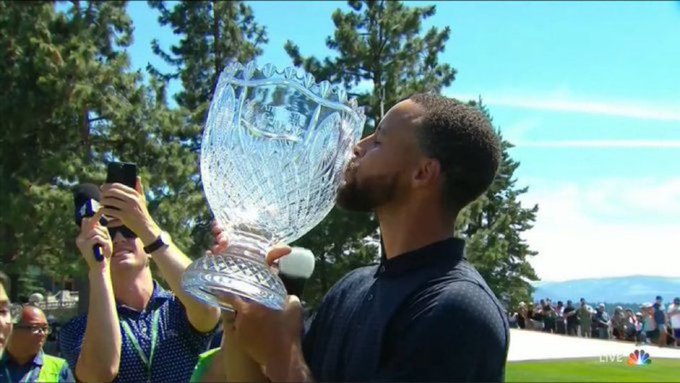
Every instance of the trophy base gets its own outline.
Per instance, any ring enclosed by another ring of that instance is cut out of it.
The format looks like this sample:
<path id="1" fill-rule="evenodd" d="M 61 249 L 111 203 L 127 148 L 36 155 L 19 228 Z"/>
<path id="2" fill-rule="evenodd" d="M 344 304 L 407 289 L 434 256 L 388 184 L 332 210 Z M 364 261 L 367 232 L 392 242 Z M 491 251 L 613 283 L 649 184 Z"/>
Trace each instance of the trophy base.
<path id="1" fill-rule="evenodd" d="M 239 252 L 238 246 L 230 246 L 224 253 L 217 255 L 206 255 L 193 262 L 185 271 L 182 280 L 182 286 L 187 293 L 205 304 L 233 312 L 235 310 L 222 298 L 232 296 L 237 296 L 247 301 L 253 301 L 275 310 L 283 310 L 287 294 L 284 285 L 278 276 L 272 273 L 264 261 L 264 257 L 260 260 L 246 256 Z"/>

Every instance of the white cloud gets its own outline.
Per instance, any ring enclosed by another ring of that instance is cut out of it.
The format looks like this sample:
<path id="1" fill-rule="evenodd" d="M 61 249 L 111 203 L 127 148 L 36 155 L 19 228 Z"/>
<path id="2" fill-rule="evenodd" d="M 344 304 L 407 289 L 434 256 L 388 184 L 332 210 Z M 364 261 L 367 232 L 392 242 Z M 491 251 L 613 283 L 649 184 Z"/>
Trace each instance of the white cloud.
<path id="1" fill-rule="evenodd" d="M 548 281 L 632 275 L 652 275 L 676 277 L 680 275 L 680 207 L 680 178 L 660 181 L 651 178 L 638 180 L 612 179 L 599 181 L 588 184 L 562 183 L 551 184 L 534 180 L 529 184 L 536 185 L 522 198 L 525 205 L 539 203 L 539 211 L 535 225 L 525 236 L 531 247 L 540 253 L 530 261 L 541 279 Z"/>
<path id="2" fill-rule="evenodd" d="M 528 117 L 522 118 L 506 126 L 501 127 L 503 135 L 505 139 L 511 142 L 516 146 L 516 142 L 521 142 L 526 133 L 530 131 L 540 127 L 544 124 L 544 120 L 541 118 L 532 116 Z"/>
<path id="3" fill-rule="evenodd" d="M 596 148 L 609 149 L 607 148 L 620 149 L 660 148 L 680 148 L 680 140 L 575 140 L 553 141 L 529 141 L 516 140 L 512 143 L 517 147 L 534 148 Z"/>
<path id="4" fill-rule="evenodd" d="M 541 94 L 534 92 L 481 92 L 482 99 L 487 105 L 512 107 L 536 110 L 543 110 L 563 112 L 571 112 L 600 115 L 633 118 L 637 119 L 680 122 L 680 101 L 675 101 L 669 104 L 658 103 L 652 104 L 637 100 L 623 100 L 615 101 L 589 100 L 575 96 L 563 90 Z M 477 99 L 479 95 L 457 94 L 448 91 L 449 96 L 461 99 Z"/>

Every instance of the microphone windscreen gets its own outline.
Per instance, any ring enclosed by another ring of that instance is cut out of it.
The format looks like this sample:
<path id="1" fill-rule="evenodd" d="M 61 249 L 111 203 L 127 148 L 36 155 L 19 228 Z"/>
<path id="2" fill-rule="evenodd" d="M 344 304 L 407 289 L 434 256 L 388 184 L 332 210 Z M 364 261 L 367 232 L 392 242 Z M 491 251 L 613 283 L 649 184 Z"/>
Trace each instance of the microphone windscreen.
<path id="1" fill-rule="evenodd" d="M 89 183 L 85 183 L 76 186 L 73 191 L 74 201 L 74 206 L 80 206 L 84 204 L 88 200 L 92 199 L 99 202 L 101 199 L 101 193 L 100 189 L 96 185 Z"/>
<path id="2" fill-rule="evenodd" d="M 312 275 L 315 265 L 315 260 L 312 252 L 307 249 L 299 247 L 292 247 L 292 252 L 283 257 L 279 261 L 279 273 L 284 274 L 291 277 L 308 279 Z"/>
<path id="3" fill-rule="evenodd" d="M 91 211 L 95 208 L 92 205 L 85 209 L 87 212 L 82 211 L 85 206 L 93 201 L 101 201 L 101 194 L 100 190 L 96 185 L 88 183 L 76 185 L 73 192 L 75 211 L 75 222 L 77 226 L 80 226 L 83 217 L 95 213 Z"/>
<path id="4" fill-rule="evenodd" d="M 279 261 L 279 276 L 285 287 L 288 294 L 302 297 L 304 290 L 305 284 L 312 274 L 315 266 L 315 260 L 312 252 L 307 249 L 299 247 L 293 247 L 291 253 L 283 257 Z"/>

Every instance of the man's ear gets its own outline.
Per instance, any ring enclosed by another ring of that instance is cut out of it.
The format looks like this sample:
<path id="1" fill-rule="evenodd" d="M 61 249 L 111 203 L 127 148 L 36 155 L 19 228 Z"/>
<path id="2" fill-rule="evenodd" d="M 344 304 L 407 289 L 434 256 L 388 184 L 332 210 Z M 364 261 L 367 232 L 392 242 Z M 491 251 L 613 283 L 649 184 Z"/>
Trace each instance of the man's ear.
<path id="1" fill-rule="evenodd" d="M 413 174 L 412 179 L 412 184 L 416 187 L 420 187 L 427 186 L 439 181 L 441 174 L 441 165 L 439 161 L 435 159 L 431 158 L 423 158 L 418 164 Z"/>

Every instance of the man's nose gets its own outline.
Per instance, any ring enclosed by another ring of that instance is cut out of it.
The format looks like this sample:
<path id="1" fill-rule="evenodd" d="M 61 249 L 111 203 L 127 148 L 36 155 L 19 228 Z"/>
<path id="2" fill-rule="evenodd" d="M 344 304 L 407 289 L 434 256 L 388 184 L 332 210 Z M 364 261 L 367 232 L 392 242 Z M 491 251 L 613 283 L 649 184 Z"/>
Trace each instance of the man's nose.
<path id="1" fill-rule="evenodd" d="M 119 231 L 117 231 L 113 237 L 114 238 L 111 238 L 113 244 L 115 244 L 122 243 L 126 241 L 126 239 L 123 234 Z"/>
<path id="2" fill-rule="evenodd" d="M 353 148 L 353 153 L 355 157 L 360 158 L 364 155 L 366 151 L 365 146 L 366 146 L 368 141 L 372 139 L 372 135 L 371 135 L 359 141 Z"/>

